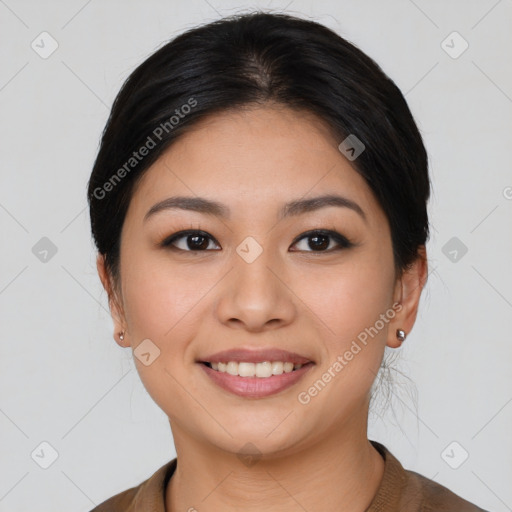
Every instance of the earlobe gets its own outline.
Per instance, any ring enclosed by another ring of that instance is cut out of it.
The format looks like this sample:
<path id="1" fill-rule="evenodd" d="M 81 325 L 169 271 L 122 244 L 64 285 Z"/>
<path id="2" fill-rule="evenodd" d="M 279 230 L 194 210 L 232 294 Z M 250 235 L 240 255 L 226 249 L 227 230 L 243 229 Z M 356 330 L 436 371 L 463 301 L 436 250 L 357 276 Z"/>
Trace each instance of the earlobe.
<path id="1" fill-rule="evenodd" d="M 423 244 L 418 250 L 418 256 L 414 262 L 402 273 L 396 284 L 394 297 L 401 307 L 391 322 L 389 326 L 387 346 L 394 348 L 399 348 L 412 329 L 416 319 L 417 314 L 422 291 L 427 279 L 428 271 L 426 249 Z"/>
<path id="2" fill-rule="evenodd" d="M 107 294 L 109 307 L 113 322 L 114 322 L 114 338 L 118 344 L 122 347 L 128 346 L 126 338 L 126 331 L 123 312 L 115 296 L 114 289 L 111 282 L 111 278 L 106 268 L 104 255 L 98 252 L 96 263 L 99 276 L 102 284 Z"/>

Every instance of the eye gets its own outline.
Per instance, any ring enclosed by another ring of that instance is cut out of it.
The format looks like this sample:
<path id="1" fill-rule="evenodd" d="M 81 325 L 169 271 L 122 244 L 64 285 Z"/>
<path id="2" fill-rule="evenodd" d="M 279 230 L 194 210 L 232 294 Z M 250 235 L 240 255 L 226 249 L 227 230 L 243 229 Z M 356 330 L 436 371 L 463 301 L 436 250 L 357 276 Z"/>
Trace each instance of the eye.
<path id="1" fill-rule="evenodd" d="M 292 244 L 295 245 L 303 240 L 311 240 L 305 245 L 313 250 L 309 251 L 306 249 L 299 249 L 306 252 L 331 252 L 334 250 L 346 249 L 355 245 L 346 238 L 346 237 L 335 231 L 329 230 L 313 230 L 303 234 Z M 336 243 L 334 249 L 330 247 L 331 243 L 330 239 Z"/>
<path id="2" fill-rule="evenodd" d="M 188 252 L 203 252 L 209 250 L 219 250 L 220 246 L 212 236 L 205 232 L 200 230 L 189 230 L 179 232 L 164 240 L 161 245 L 173 249 Z M 298 251 L 311 252 L 330 252 L 337 250 L 349 248 L 355 245 L 344 236 L 336 231 L 330 230 L 313 230 L 303 234 L 295 240 L 292 245 L 296 245 L 301 241 L 309 239 L 309 243 L 305 244 L 308 247 L 300 249 Z M 214 242 L 218 248 L 209 248 L 210 242 Z M 330 246 L 332 241 L 334 241 L 334 248 Z M 307 248 L 312 250 L 308 251 Z"/>
<path id="3" fill-rule="evenodd" d="M 205 232 L 198 230 L 190 230 L 177 233 L 162 242 L 162 246 L 184 251 L 188 252 L 208 250 L 207 249 L 211 240 L 212 241 L 216 242 L 212 237 Z M 181 248 L 175 243 L 182 239 L 186 239 L 181 244 Z"/>

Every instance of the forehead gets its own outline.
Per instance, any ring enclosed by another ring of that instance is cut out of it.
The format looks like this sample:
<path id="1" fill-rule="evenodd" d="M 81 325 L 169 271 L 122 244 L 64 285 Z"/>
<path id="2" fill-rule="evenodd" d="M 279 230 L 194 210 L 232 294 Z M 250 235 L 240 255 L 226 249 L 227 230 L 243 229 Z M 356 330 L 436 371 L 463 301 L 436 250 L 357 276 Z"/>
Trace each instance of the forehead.
<path id="1" fill-rule="evenodd" d="M 130 207 L 143 215 L 152 204 L 171 195 L 183 195 L 207 197 L 228 204 L 233 211 L 244 211 L 253 216 L 262 208 L 277 208 L 287 201 L 336 193 L 358 202 L 369 216 L 383 216 L 369 185 L 338 150 L 338 141 L 327 124 L 312 113 L 271 106 L 224 112 L 206 117 L 175 141 L 146 172 L 134 191 Z"/>

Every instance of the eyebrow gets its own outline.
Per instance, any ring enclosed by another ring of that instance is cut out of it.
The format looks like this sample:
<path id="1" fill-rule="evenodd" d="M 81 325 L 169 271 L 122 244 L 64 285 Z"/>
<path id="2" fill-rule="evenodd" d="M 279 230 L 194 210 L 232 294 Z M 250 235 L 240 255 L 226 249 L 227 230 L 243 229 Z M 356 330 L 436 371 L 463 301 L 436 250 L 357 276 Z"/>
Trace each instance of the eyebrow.
<path id="1" fill-rule="evenodd" d="M 230 219 L 230 211 L 228 207 L 221 203 L 201 197 L 179 196 L 174 196 L 165 199 L 152 206 L 144 216 L 144 222 L 157 213 L 165 210 L 178 209 L 197 212 L 217 217 L 223 219 Z M 301 199 L 292 201 L 285 204 L 281 209 L 279 213 L 279 220 L 292 216 L 295 216 L 310 212 L 326 207 L 334 206 L 348 208 L 359 214 L 366 222 L 367 220 L 364 210 L 357 203 L 352 200 L 342 196 L 329 194 L 309 199 Z"/>

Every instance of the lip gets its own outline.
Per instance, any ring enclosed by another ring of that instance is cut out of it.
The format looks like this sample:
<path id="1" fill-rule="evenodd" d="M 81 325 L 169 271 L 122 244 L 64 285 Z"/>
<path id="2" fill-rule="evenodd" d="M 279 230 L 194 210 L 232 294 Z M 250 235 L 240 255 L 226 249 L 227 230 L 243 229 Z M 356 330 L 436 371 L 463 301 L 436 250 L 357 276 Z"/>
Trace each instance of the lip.
<path id="1" fill-rule="evenodd" d="M 315 365 L 310 361 L 299 369 L 279 375 L 274 375 L 268 378 L 235 376 L 230 374 L 214 370 L 202 362 L 197 363 L 214 383 L 223 389 L 236 395 L 246 398 L 264 398 L 276 394 L 289 388 L 295 384 Z M 246 360 L 248 362 L 256 362 Z"/>
<path id="2" fill-rule="evenodd" d="M 232 361 L 237 362 L 250 362 L 255 363 L 267 361 L 271 362 L 275 361 L 290 362 L 297 364 L 306 364 L 313 361 L 296 353 L 280 349 L 275 349 L 270 349 L 251 350 L 247 349 L 235 349 L 227 350 L 215 353 L 200 359 L 196 362 L 217 362 L 215 363 Z"/>

